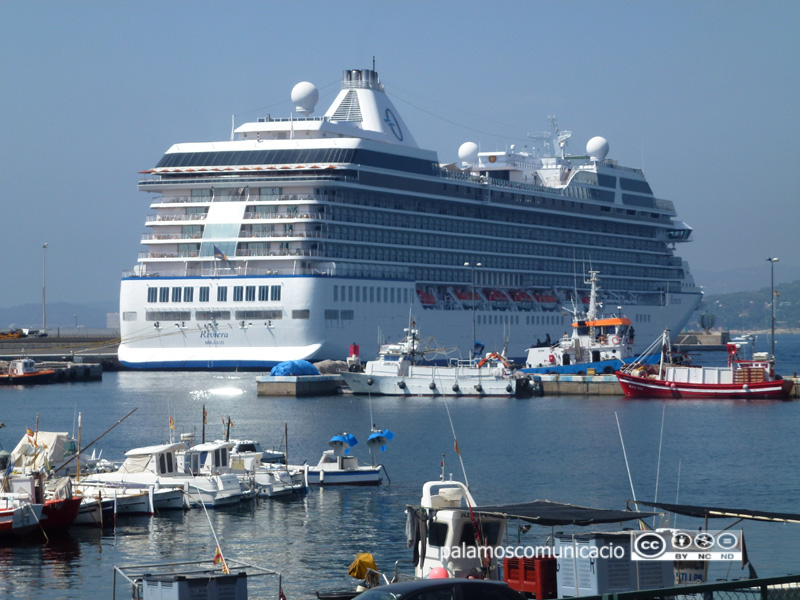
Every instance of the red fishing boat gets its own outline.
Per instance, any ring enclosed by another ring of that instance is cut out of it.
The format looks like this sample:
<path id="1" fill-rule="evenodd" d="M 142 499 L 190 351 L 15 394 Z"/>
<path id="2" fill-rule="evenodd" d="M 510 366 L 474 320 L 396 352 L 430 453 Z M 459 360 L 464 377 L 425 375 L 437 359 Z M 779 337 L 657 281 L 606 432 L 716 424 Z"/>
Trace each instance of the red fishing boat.
<path id="1" fill-rule="evenodd" d="M 789 398 L 794 382 L 776 375 L 774 358 L 765 353 L 753 353 L 754 336 L 742 336 L 727 343 L 728 367 L 696 367 L 669 363 L 671 354 L 668 329 L 651 347 L 661 344 L 662 358 L 660 364 L 648 366 L 635 362 L 622 368 L 616 375 L 626 397 L 684 399 L 766 399 L 783 400 Z"/>

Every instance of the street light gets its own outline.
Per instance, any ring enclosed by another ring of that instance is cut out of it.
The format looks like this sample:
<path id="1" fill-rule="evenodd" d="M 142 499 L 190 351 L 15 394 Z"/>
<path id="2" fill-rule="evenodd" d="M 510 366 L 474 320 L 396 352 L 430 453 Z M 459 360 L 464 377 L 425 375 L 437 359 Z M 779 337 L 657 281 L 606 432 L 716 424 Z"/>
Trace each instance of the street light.
<path id="1" fill-rule="evenodd" d="M 778 262 L 779 258 L 773 257 L 766 259 L 770 263 L 771 271 L 771 359 L 774 360 L 775 356 L 774 350 L 775 340 L 775 298 L 774 275 L 774 263 Z"/>
<path id="2" fill-rule="evenodd" d="M 479 262 L 473 265 L 469 262 L 465 262 L 464 266 L 472 268 L 471 269 L 472 301 L 472 322 L 473 344 L 476 340 L 476 331 L 475 302 L 475 267 L 481 267 L 482 263 Z"/>
<path id="3" fill-rule="evenodd" d="M 43 273 L 42 296 L 42 302 L 43 318 L 42 329 L 43 333 L 46 333 L 46 250 L 48 246 L 48 243 L 44 243 L 42 247 L 43 249 Z"/>

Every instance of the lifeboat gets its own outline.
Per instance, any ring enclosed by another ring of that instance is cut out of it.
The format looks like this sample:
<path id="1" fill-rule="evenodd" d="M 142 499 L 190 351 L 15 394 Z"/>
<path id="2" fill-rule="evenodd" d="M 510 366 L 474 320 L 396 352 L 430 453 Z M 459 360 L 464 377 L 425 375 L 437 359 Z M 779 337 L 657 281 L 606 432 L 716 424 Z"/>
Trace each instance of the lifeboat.
<path id="1" fill-rule="evenodd" d="M 533 296 L 529 293 L 522 290 L 518 290 L 513 292 L 511 296 L 513 301 L 517 304 L 518 308 L 525 310 L 529 310 L 533 305 L 534 300 Z"/>
<path id="2" fill-rule="evenodd" d="M 501 291 L 494 289 L 488 289 L 483 292 L 493 309 L 506 309 L 509 303 L 509 299 L 507 295 Z"/>
<path id="3" fill-rule="evenodd" d="M 427 292 L 423 290 L 417 290 L 417 294 L 421 302 L 424 307 L 429 306 L 435 306 L 437 302 L 435 295 Z"/>
<path id="4" fill-rule="evenodd" d="M 478 294 L 474 292 L 465 290 L 455 290 L 455 294 L 457 298 L 463 305 L 467 307 L 471 307 L 475 306 L 480 303 L 480 298 Z"/>
<path id="5" fill-rule="evenodd" d="M 556 296 L 548 293 L 534 293 L 534 298 L 539 305 L 543 308 L 550 309 L 556 308 L 558 301 Z"/>

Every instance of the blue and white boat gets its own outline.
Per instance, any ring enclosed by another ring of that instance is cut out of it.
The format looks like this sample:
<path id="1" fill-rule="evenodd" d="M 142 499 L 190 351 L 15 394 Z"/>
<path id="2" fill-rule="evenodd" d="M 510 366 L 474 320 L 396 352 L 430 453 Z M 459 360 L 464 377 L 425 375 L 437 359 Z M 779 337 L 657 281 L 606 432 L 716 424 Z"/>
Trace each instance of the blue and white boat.
<path id="1" fill-rule="evenodd" d="M 383 465 L 359 465 L 358 459 L 350 454 L 350 449 L 359 443 L 354 435 L 349 433 L 342 433 L 332 437 L 328 443 L 331 449 L 324 451 L 317 465 L 306 467 L 308 485 L 328 486 L 333 485 L 379 485 L 387 475 Z M 395 435 L 387 430 L 380 430 L 380 434 L 374 438 L 373 443 L 367 442 L 372 447 L 384 446 Z M 373 431 L 373 435 L 378 432 Z"/>
<path id="2" fill-rule="evenodd" d="M 585 283 L 591 286 L 589 297 L 585 298 L 587 306 L 583 309 L 584 299 L 573 299 L 572 308 L 563 307 L 564 311 L 571 313 L 573 317 L 571 334 L 565 332 L 555 344 L 551 344 L 548 337 L 544 343 L 539 343 L 528 349 L 525 368 L 519 370 L 525 373 L 570 374 L 585 375 L 592 371 L 598 374 L 611 374 L 636 357 L 634 351 L 634 327 L 630 319 L 623 314 L 621 307 L 616 308 L 618 312 L 607 316 L 600 313 L 602 306 L 599 300 L 599 281 L 597 271 L 589 271 L 590 277 Z M 657 355 L 638 358 L 642 361 L 657 360 Z"/>

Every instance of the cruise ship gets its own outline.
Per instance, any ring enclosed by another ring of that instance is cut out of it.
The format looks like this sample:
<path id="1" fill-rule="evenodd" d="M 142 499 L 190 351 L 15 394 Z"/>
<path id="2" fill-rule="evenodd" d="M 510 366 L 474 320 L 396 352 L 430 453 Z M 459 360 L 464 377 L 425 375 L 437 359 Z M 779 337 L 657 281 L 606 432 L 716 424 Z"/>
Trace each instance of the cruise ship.
<path id="1" fill-rule="evenodd" d="M 466 358 L 477 344 L 521 360 L 537 339 L 558 339 L 571 325 L 571 317 L 562 307 L 588 302 L 587 270 L 600 271 L 603 301 L 608 309 L 620 308 L 632 322 L 638 343 L 645 345 L 667 327 L 676 333 L 684 327 L 702 298 L 686 263 L 676 253 L 676 245 L 691 240 L 692 228 L 678 220 L 672 201 L 656 198 L 640 169 L 624 167 L 607 157 L 610 144 L 600 136 L 589 139 L 583 156 L 568 153 L 569 136 L 551 117 L 551 131 L 525 139 L 530 146 L 487 152 L 468 140 L 458 148 L 458 163 L 441 163 L 436 152 L 420 148 L 373 68 L 344 71 L 341 90 L 323 116 L 313 116 L 320 94 L 313 84 L 301 81 L 290 91 L 294 108 L 288 118 L 265 117 L 233 127 L 230 141 L 173 144 L 154 167 L 140 172 L 139 189 L 152 195 L 137 263 L 121 279 L 119 360 L 127 367 L 149 369 L 267 368 L 285 360 L 345 359 L 350 344 L 359 344 L 369 359 L 381 344 L 400 337 L 412 318 L 423 337 Z"/>

